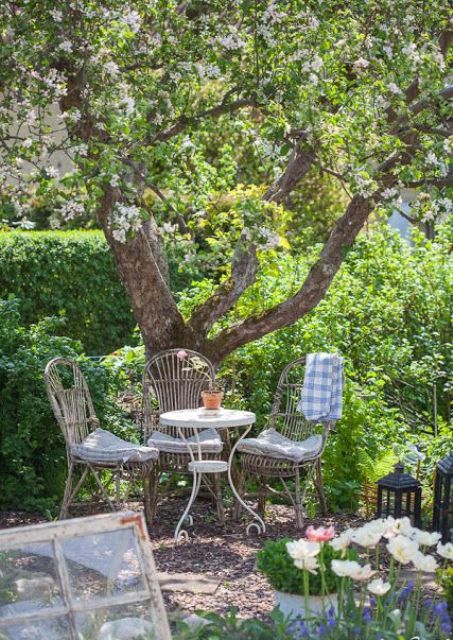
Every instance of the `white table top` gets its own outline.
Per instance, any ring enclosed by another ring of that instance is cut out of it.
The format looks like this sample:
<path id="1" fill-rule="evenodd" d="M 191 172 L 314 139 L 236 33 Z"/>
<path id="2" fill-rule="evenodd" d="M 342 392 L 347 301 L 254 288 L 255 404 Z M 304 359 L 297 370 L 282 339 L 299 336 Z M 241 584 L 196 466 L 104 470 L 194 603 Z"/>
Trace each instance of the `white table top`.
<path id="1" fill-rule="evenodd" d="M 218 412 L 208 411 L 201 407 L 196 409 L 189 409 L 167 412 L 160 415 L 160 424 L 163 426 L 174 426 L 182 428 L 196 428 L 203 429 L 213 427 L 217 429 L 228 428 L 251 425 L 256 421 L 256 415 L 251 412 L 221 408 Z"/>

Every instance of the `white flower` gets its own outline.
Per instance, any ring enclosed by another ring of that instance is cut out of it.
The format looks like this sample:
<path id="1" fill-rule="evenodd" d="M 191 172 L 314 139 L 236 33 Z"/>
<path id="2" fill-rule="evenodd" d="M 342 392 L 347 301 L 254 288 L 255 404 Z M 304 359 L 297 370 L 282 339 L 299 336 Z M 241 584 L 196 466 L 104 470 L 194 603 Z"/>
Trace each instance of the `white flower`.
<path id="1" fill-rule="evenodd" d="M 378 596 L 382 596 L 386 594 L 391 588 L 391 584 L 382 580 L 382 578 L 377 578 L 372 581 L 368 584 L 367 589 L 373 594 Z"/>
<path id="2" fill-rule="evenodd" d="M 123 16 L 124 21 L 134 33 L 138 32 L 140 28 L 141 22 L 140 16 L 138 12 L 133 10 L 131 10 Z"/>
<path id="3" fill-rule="evenodd" d="M 61 22 L 63 19 L 63 15 L 62 11 L 56 9 L 52 9 L 50 12 L 50 14 L 55 22 Z"/>
<path id="4" fill-rule="evenodd" d="M 401 89 L 394 83 L 392 82 L 393 83 L 389 83 L 388 86 L 389 91 L 395 95 L 403 95 L 403 93 Z"/>
<path id="5" fill-rule="evenodd" d="M 308 557 L 294 560 L 294 565 L 298 568 L 302 570 L 306 570 L 313 574 L 316 574 L 316 570 L 319 568 L 318 559 L 315 557 Z"/>
<path id="6" fill-rule="evenodd" d="M 133 98 L 129 96 L 125 96 L 127 97 L 124 97 L 121 103 L 123 107 L 124 105 L 126 115 L 131 115 L 134 111 L 135 106 L 135 102 Z"/>
<path id="7" fill-rule="evenodd" d="M 54 178 L 58 178 L 59 176 L 59 172 L 54 166 L 50 165 L 44 169 L 48 177 Z"/>
<path id="8" fill-rule="evenodd" d="M 441 538 L 441 534 L 435 532 L 429 533 L 431 532 L 424 531 L 414 528 L 411 537 L 411 539 L 415 540 L 420 546 L 426 546 L 428 547 L 433 546 L 438 543 Z"/>
<path id="9" fill-rule="evenodd" d="M 126 233 L 124 229 L 115 229 L 112 231 L 112 235 L 115 240 L 123 244 L 126 242 Z"/>
<path id="10" fill-rule="evenodd" d="M 112 186 L 114 188 L 119 186 L 120 182 L 120 177 L 117 175 L 115 174 L 111 176 L 110 181 L 110 186 Z"/>
<path id="11" fill-rule="evenodd" d="M 119 68 L 117 64 L 113 61 L 109 61 L 104 64 L 103 68 L 105 72 L 109 75 L 114 76 L 118 75 L 119 71 Z"/>
<path id="12" fill-rule="evenodd" d="M 446 153 L 450 154 L 453 153 L 453 136 L 451 136 L 446 139 L 445 139 L 443 143 L 443 147 Z"/>
<path id="13" fill-rule="evenodd" d="M 383 533 L 379 524 L 375 526 L 374 522 L 370 522 L 355 531 L 354 532 L 351 537 L 352 542 L 364 547 L 369 547 L 374 548 L 379 542 L 381 538 Z"/>
<path id="14" fill-rule="evenodd" d="M 453 561 L 453 544 L 449 542 L 448 542 L 444 545 L 440 543 L 437 546 L 437 553 L 444 558 L 448 560 Z"/>
<path id="15" fill-rule="evenodd" d="M 360 71 L 367 68 L 369 65 L 369 61 L 365 59 L 362 57 L 360 57 L 353 63 L 353 67 L 356 71 Z"/>
<path id="16" fill-rule="evenodd" d="M 312 573 L 316 573 L 316 569 L 319 567 L 316 556 L 319 554 L 321 547 L 320 543 L 316 542 L 312 542 L 305 539 L 300 539 L 300 540 L 286 543 L 286 547 L 289 555 L 293 558 L 295 566 L 300 569 L 306 570 Z"/>
<path id="17" fill-rule="evenodd" d="M 32 146 L 33 142 L 33 141 L 31 138 L 27 138 L 27 139 L 23 141 L 22 146 L 26 148 L 30 148 Z"/>
<path id="18" fill-rule="evenodd" d="M 437 157 L 433 151 L 430 151 L 426 156 L 426 162 L 434 166 L 439 167 L 441 166 L 441 162 Z"/>
<path id="19" fill-rule="evenodd" d="M 398 194 L 398 190 L 395 188 L 386 188 L 382 193 L 382 197 L 385 199 L 391 199 L 397 195 Z"/>
<path id="20" fill-rule="evenodd" d="M 387 545 L 387 549 L 398 562 L 402 564 L 407 564 L 412 561 L 415 554 L 419 551 L 417 543 L 403 535 L 397 535 L 391 539 Z"/>
<path id="21" fill-rule="evenodd" d="M 387 538 L 391 538 L 395 536 L 402 535 L 407 537 L 411 536 L 413 532 L 413 528 L 410 521 L 409 517 L 404 517 L 396 520 L 391 516 L 386 519 L 387 527 L 383 535 Z"/>
<path id="22" fill-rule="evenodd" d="M 412 560 L 414 566 L 417 570 L 429 573 L 434 573 L 438 567 L 438 565 L 434 557 L 430 555 L 425 555 L 421 552 L 417 552 L 414 556 Z"/>
<path id="23" fill-rule="evenodd" d="M 370 563 L 362 567 L 358 562 L 346 560 L 332 560 L 331 566 L 334 573 L 340 577 L 349 577 L 354 580 L 363 581 L 367 580 L 376 572 L 372 570 Z"/>
<path id="24" fill-rule="evenodd" d="M 60 43 L 58 48 L 68 53 L 71 53 L 73 50 L 73 46 L 71 42 L 67 40 L 65 40 Z"/>
<path id="25" fill-rule="evenodd" d="M 309 557 L 314 557 L 318 555 L 321 549 L 321 546 L 319 542 L 309 541 L 305 539 L 299 539 L 298 541 L 294 541 L 286 543 L 286 548 L 288 553 L 294 560 L 298 560 Z"/>
<path id="26" fill-rule="evenodd" d="M 333 549 L 337 551 L 341 551 L 345 549 L 350 545 L 351 541 L 351 537 L 354 532 L 354 529 L 347 529 L 338 536 L 330 541 L 329 544 Z"/>

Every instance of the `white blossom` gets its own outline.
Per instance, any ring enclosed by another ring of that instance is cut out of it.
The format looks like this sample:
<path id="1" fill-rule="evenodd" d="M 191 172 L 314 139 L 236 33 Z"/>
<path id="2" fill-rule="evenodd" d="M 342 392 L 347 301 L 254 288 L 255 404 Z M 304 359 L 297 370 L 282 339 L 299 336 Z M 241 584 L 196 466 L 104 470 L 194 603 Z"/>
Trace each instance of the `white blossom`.
<path id="1" fill-rule="evenodd" d="M 389 543 L 386 545 L 388 550 L 397 561 L 402 564 L 407 564 L 412 561 L 415 555 L 419 550 L 418 545 L 415 541 L 410 539 L 403 535 L 398 535 L 390 539 Z"/>
<path id="2" fill-rule="evenodd" d="M 373 594 L 378 596 L 382 596 L 386 594 L 391 588 L 391 584 L 382 580 L 382 578 L 376 578 L 367 585 L 368 591 Z"/>
<path id="3" fill-rule="evenodd" d="M 52 9 L 50 12 L 50 14 L 55 22 L 62 22 L 63 18 L 63 12 L 57 9 Z"/>
<path id="4" fill-rule="evenodd" d="M 141 20 L 140 16 L 138 12 L 134 10 L 129 10 L 123 17 L 124 21 L 135 34 L 139 31 L 141 24 Z"/>
<path id="5" fill-rule="evenodd" d="M 445 139 L 443 143 L 443 147 L 446 153 L 451 154 L 453 153 L 453 136 L 451 136 L 446 139 Z"/>
<path id="6" fill-rule="evenodd" d="M 59 178 L 59 173 L 58 169 L 53 166 L 54 165 L 50 165 L 45 168 L 45 172 L 49 178 Z"/>
<path id="7" fill-rule="evenodd" d="M 73 220 L 84 213 L 84 206 L 80 203 L 72 200 L 68 200 L 60 207 L 59 211 L 64 220 L 67 221 Z"/>
<path id="8" fill-rule="evenodd" d="M 339 536 L 331 540 L 329 543 L 332 548 L 337 551 L 344 550 L 350 545 L 352 536 L 355 530 L 352 529 L 348 529 L 343 531 Z"/>
<path id="9" fill-rule="evenodd" d="M 351 536 L 351 541 L 361 546 L 368 548 L 374 548 L 379 542 L 382 536 L 382 532 L 380 527 L 375 527 L 372 521 L 359 528 L 355 530 Z"/>
<path id="10" fill-rule="evenodd" d="M 333 560 L 331 564 L 332 569 L 335 574 L 340 577 L 348 577 L 354 580 L 363 581 L 367 580 L 376 573 L 369 564 L 362 566 L 357 561 L 343 560 Z"/>
<path id="11" fill-rule="evenodd" d="M 445 543 L 447 544 L 443 544 L 439 543 L 437 546 L 437 553 L 444 558 L 448 560 L 453 561 L 453 544 L 449 542 Z"/>
<path id="12" fill-rule="evenodd" d="M 354 69 L 359 72 L 365 69 L 369 66 L 369 61 L 363 58 L 364 57 L 359 57 L 358 59 L 354 61 L 353 66 Z"/>
<path id="13" fill-rule="evenodd" d="M 119 68 L 117 64 L 113 61 L 108 61 L 103 65 L 103 69 L 105 73 L 111 76 L 117 76 L 119 73 Z"/>
<path id="14" fill-rule="evenodd" d="M 438 567 L 438 564 L 433 556 L 429 555 L 425 555 L 421 552 L 417 552 L 414 556 L 412 560 L 415 568 L 420 571 L 428 573 L 434 573 Z"/>
<path id="15" fill-rule="evenodd" d="M 424 546 L 428 547 L 433 546 L 438 543 L 441 538 L 441 534 L 434 532 L 423 531 L 419 529 L 414 528 L 411 537 L 411 539 L 415 540 L 420 546 Z"/>
<path id="16" fill-rule="evenodd" d="M 73 47 L 72 43 L 68 40 L 65 40 L 61 42 L 58 47 L 59 49 L 66 52 L 66 53 L 70 53 L 73 51 Z"/>
<path id="17" fill-rule="evenodd" d="M 401 89 L 394 83 L 392 82 L 388 84 L 388 88 L 391 93 L 395 95 L 403 95 L 403 93 Z"/>

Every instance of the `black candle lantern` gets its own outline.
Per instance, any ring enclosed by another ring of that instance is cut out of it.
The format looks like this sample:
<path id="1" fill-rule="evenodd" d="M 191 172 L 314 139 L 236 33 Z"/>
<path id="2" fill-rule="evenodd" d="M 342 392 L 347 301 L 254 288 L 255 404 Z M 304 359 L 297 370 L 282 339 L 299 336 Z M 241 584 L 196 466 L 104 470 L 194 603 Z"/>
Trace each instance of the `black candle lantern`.
<path id="1" fill-rule="evenodd" d="M 434 491 L 434 499 L 433 520 L 432 524 L 433 530 L 442 534 L 442 541 L 444 544 L 449 541 L 453 543 L 453 452 L 437 463 Z"/>
<path id="2" fill-rule="evenodd" d="M 377 518 L 392 516 L 396 518 L 409 517 L 413 526 L 420 527 L 421 521 L 421 486 L 419 482 L 409 474 L 404 472 L 404 467 L 400 462 L 394 466 L 394 471 L 377 482 L 378 488 Z"/>

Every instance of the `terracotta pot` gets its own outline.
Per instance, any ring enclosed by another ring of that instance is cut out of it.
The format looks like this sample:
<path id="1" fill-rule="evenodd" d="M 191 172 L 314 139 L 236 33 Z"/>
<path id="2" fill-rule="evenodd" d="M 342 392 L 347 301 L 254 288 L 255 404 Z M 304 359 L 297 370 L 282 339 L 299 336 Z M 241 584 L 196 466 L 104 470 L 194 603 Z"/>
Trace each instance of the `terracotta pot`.
<path id="1" fill-rule="evenodd" d="M 219 390 L 206 390 L 201 392 L 202 399 L 205 409 L 214 410 L 220 409 L 222 400 L 224 396 L 223 391 Z"/>
<path id="2" fill-rule="evenodd" d="M 282 592 L 275 590 L 275 602 L 285 616 L 292 619 L 299 616 L 303 619 L 321 614 L 324 610 L 328 610 L 331 606 L 336 613 L 338 610 L 338 599 L 337 594 L 328 594 L 324 599 L 320 596 L 309 596 L 308 603 L 309 610 L 306 612 L 306 605 L 304 596 Z"/>

